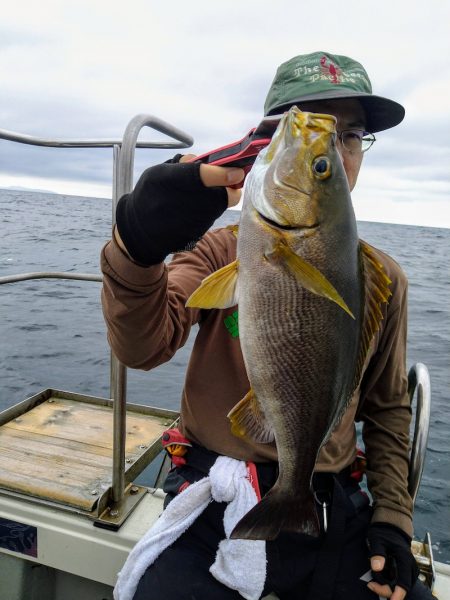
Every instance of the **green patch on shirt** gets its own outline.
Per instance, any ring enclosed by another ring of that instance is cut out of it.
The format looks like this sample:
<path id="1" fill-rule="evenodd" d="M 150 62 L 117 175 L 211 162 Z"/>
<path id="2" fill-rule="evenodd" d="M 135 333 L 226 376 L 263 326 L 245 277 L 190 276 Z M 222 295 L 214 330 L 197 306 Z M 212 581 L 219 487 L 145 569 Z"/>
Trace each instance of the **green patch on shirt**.
<path id="1" fill-rule="evenodd" d="M 238 319 L 238 312 L 237 310 L 232 313 L 232 314 L 225 317 L 224 322 L 225 325 L 228 331 L 233 338 L 238 338 L 239 336 Z"/>

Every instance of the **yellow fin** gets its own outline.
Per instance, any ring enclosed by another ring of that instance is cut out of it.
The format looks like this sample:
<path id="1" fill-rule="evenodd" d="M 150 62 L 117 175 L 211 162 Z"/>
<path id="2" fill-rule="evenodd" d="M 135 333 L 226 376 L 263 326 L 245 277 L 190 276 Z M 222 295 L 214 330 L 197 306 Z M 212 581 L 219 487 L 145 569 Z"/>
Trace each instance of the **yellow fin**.
<path id="1" fill-rule="evenodd" d="M 236 224 L 226 226 L 226 230 L 227 229 L 231 230 L 233 234 L 237 237 L 238 235 L 239 226 L 236 222 Z"/>
<path id="2" fill-rule="evenodd" d="M 236 260 L 215 272 L 203 280 L 201 284 L 188 299 L 186 303 L 186 307 L 196 307 L 204 309 L 221 308 L 227 308 L 237 304 L 237 298 L 236 289 L 238 270 L 238 261 Z"/>
<path id="3" fill-rule="evenodd" d="M 362 262 L 364 277 L 364 316 L 363 316 L 360 347 L 355 384 L 358 384 L 364 366 L 371 342 L 375 334 L 379 330 L 383 315 L 381 308 L 382 304 L 387 303 L 392 293 L 389 286 L 392 282 L 386 274 L 383 265 L 376 259 L 370 246 L 360 240 L 360 253 Z"/>
<path id="4" fill-rule="evenodd" d="M 250 438 L 259 443 L 269 443 L 275 440 L 274 432 L 271 427 L 267 422 L 263 411 L 252 389 L 251 388 L 244 398 L 236 404 L 234 408 L 227 415 L 231 422 L 231 431 L 235 436 L 243 438 Z"/>
<path id="5" fill-rule="evenodd" d="M 311 292 L 318 295 L 329 299 L 337 304 L 355 320 L 355 317 L 343 299 L 334 287 L 319 270 L 298 255 L 285 243 L 279 243 L 274 251 L 274 255 L 282 258 L 284 263 L 301 284 L 305 288 Z"/>

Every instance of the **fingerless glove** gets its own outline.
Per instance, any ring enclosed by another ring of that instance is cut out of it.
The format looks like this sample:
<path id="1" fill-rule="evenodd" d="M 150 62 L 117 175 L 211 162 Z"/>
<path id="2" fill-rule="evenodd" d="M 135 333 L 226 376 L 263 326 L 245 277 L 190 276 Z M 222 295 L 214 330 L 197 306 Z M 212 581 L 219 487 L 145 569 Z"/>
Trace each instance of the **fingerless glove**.
<path id="1" fill-rule="evenodd" d="M 374 579 L 377 583 L 390 585 L 393 590 L 395 585 L 399 585 L 408 592 L 415 582 L 418 576 L 419 572 L 417 565 L 411 550 L 411 538 L 402 530 L 389 523 L 373 523 L 369 528 L 367 536 L 370 557 L 378 555 L 385 557 L 386 561 L 385 568 L 380 572 L 373 572 Z"/>
<path id="2" fill-rule="evenodd" d="M 200 163 L 173 163 L 180 155 L 168 162 L 151 167 L 144 172 L 132 192 L 123 196 L 118 203 L 116 213 L 117 229 L 130 257 L 141 265 L 146 266 L 161 263 L 170 253 L 192 249 L 217 218 L 226 210 L 228 201 L 226 189 L 222 187 L 205 187 L 200 178 Z"/>

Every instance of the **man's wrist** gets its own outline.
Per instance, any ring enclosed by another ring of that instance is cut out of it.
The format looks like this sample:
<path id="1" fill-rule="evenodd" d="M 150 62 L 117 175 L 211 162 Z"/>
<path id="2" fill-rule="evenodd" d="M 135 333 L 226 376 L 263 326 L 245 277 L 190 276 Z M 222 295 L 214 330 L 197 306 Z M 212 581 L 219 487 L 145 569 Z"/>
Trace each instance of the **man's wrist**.
<path id="1" fill-rule="evenodd" d="M 396 509 L 384 506 L 385 505 L 380 506 L 380 503 L 375 503 L 373 516 L 371 522 L 372 524 L 381 523 L 387 523 L 393 525 L 402 530 L 410 537 L 413 538 L 413 525 L 411 515 L 410 515 L 400 509 L 402 508 Z"/>
<path id="2" fill-rule="evenodd" d="M 411 545 L 412 539 L 404 530 L 397 526 L 391 523 L 385 522 L 376 522 L 370 524 L 370 530 L 379 530 L 383 531 L 384 530 L 391 531 L 397 535 L 401 536 L 405 543 Z"/>
<path id="3" fill-rule="evenodd" d="M 148 265 L 143 265 L 137 261 L 133 259 L 127 250 L 125 245 L 118 231 L 117 225 L 115 225 L 113 229 L 113 236 L 116 243 L 122 252 L 130 261 L 139 266 L 146 266 Z"/>

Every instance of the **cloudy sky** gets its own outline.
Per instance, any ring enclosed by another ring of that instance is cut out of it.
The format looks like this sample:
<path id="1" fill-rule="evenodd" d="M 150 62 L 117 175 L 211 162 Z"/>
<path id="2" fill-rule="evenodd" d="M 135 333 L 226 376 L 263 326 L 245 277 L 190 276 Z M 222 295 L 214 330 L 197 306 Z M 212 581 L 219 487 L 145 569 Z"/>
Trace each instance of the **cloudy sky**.
<path id="1" fill-rule="evenodd" d="M 450 46 L 449 41 L 450 3 L 440 0 L 376 0 L 307 3 L 300 0 L 277 0 L 271 3 L 258 0 L 233 0 L 223 3 L 202 0 L 182 1 L 130 0 L 116 4 L 110 0 L 16 0 L 3 6 L 0 24 L 0 128 L 42 137 L 65 138 L 120 138 L 129 120 L 138 113 L 152 114 L 191 134 L 195 140 L 193 150 L 196 154 L 237 140 L 260 121 L 265 96 L 278 64 L 298 54 L 321 50 L 351 56 L 363 63 L 371 77 L 375 93 L 396 99 L 406 107 L 407 117 L 399 127 L 377 135 L 377 142 L 367 155 L 353 196 L 357 219 L 450 227 Z M 0 140 L 0 187 L 29 187 L 64 193 L 107 197 L 111 194 L 112 150 L 61 150 L 24 146 Z M 138 150 L 136 162 L 136 176 L 147 166 L 166 159 L 174 153 L 163 150 Z M 141 139 L 161 139 L 144 132 Z"/>

